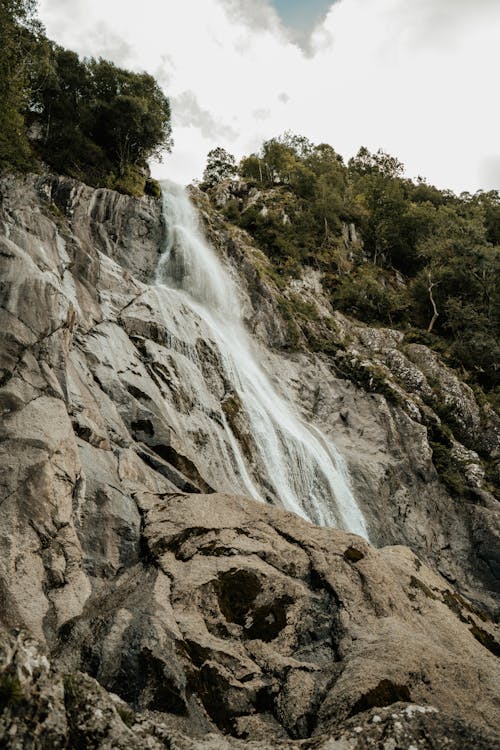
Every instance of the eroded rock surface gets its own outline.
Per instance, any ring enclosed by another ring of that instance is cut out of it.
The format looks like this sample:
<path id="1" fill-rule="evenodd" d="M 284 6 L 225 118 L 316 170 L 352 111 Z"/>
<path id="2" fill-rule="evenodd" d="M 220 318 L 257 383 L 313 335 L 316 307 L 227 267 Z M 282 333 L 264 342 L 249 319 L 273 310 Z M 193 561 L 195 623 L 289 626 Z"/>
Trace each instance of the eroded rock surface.
<path id="1" fill-rule="evenodd" d="M 368 520 L 372 542 L 382 545 L 408 544 L 376 551 L 354 535 L 313 527 L 289 513 L 242 498 L 234 445 L 238 443 L 256 482 L 260 468 L 244 411 L 226 376 L 209 330 L 175 292 L 152 284 L 164 234 L 160 205 L 153 199 L 136 200 L 53 176 L 1 181 L 0 242 L 0 619 L 3 625 L 0 741 L 7 747 L 62 747 L 174 747 L 187 748 L 252 747 L 369 748 L 386 739 L 434 748 L 445 733 L 452 746 L 493 746 L 496 634 L 489 616 L 494 610 L 494 586 L 499 564 L 496 503 L 481 469 L 479 454 L 497 460 L 497 421 L 480 410 L 473 393 L 422 346 L 401 347 L 397 332 L 372 330 L 336 315 L 337 334 L 345 344 L 330 355 L 287 350 L 287 323 L 280 313 L 273 288 L 256 271 L 263 258 L 242 232 L 234 233 L 205 205 L 207 231 L 234 274 L 239 273 L 242 302 L 261 359 L 275 386 L 294 400 L 298 412 L 332 437 L 349 465 L 356 495 Z M 433 465 L 432 431 L 440 426 L 435 394 L 441 389 L 456 417 L 449 450 L 458 456 L 467 491 L 451 495 Z M 294 292 L 323 305 L 317 278 L 299 283 Z"/>
<path id="2" fill-rule="evenodd" d="M 354 534 L 314 527 L 290 513 L 266 507 L 245 498 L 216 494 L 161 494 L 146 492 L 136 497 L 143 519 L 141 561 L 90 596 L 81 614 L 65 623 L 53 648 L 54 670 L 34 642 L 20 635 L 15 642 L 4 634 L 1 684 L 11 688 L 0 728 L 6 738 L 16 725 L 16 734 L 37 730 L 46 747 L 62 747 L 66 736 L 79 737 L 83 747 L 142 747 L 169 747 L 167 738 L 181 738 L 178 747 L 233 747 L 231 740 L 200 738 L 219 734 L 256 742 L 248 747 L 290 747 L 290 741 L 316 737 L 302 748 L 370 747 L 388 737 L 417 743 L 417 747 L 439 747 L 439 737 L 450 734 L 450 747 L 493 746 L 498 712 L 499 647 L 495 626 L 403 546 L 376 550 Z M 44 713 L 48 700 L 53 707 Z"/>

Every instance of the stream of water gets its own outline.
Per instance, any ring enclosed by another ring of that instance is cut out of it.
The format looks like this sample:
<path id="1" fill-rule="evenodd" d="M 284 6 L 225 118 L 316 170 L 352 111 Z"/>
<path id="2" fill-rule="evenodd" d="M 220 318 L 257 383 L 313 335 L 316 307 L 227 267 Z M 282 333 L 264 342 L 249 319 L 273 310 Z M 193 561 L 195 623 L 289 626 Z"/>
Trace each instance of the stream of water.
<path id="1" fill-rule="evenodd" d="M 262 489 L 271 487 L 276 500 L 284 507 L 319 525 L 340 527 L 368 538 L 365 521 L 353 495 L 345 462 L 333 444 L 317 428 L 303 422 L 296 414 L 293 406 L 273 385 L 254 354 L 251 339 L 243 324 L 240 298 L 230 274 L 204 237 L 200 227 L 197 213 L 183 187 L 166 181 L 162 186 L 164 216 L 167 229 L 167 238 L 157 271 L 156 283 L 178 290 L 187 306 L 204 321 L 219 352 L 223 365 L 225 378 L 238 398 L 259 455 L 257 463 L 260 475 L 255 477 L 226 419 L 224 425 L 237 468 L 242 490 L 259 501 L 269 492 Z"/>

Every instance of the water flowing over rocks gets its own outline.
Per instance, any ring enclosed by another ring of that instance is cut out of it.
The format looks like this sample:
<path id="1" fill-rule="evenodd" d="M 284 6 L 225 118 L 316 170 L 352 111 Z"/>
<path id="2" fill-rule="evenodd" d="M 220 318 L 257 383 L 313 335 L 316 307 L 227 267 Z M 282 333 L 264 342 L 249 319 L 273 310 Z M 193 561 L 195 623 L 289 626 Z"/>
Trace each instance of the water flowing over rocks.
<path id="1" fill-rule="evenodd" d="M 380 550 L 349 532 L 316 527 L 283 509 L 243 498 L 242 471 L 256 485 L 264 473 L 252 430 L 207 326 L 175 289 L 158 289 L 154 282 L 166 231 L 160 203 L 150 198 L 137 200 L 54 176 L 2 179 L 0 223 L 0 514 L 0 744 L 8 748 L 290 748 L 349 750 L 375 747 L 497 747 L 498 634 L 493 622 L 495 581 L 500 565 L 497 504 L 484 481 L 479 456 L 498 462 L 498 423 L 480 409 L 471 390 L 422 345 L 401 346 L 398 332 L 370 329 L 336 315 L 338 334 L 349 342 L 332 355 L 287 350 L 288 327 L 278 308 L 273 287 L 255 272 L 262 257 L 243 232 L 231 229 L 200 195 L 196 195 L 209 237 L 237 283 L 247 327 L 255 334 L 252 344 L 276 392 L 290 399 L 299 417 L 324 433 L 346 459 L 356 499 L 367 521 L 370 539 Z M 467 487 L 462 496 L 452 496 L 432 464 L 432 437 L 441 424 L 438 405 L 444 400 L 455 421 L 448 452 L 460 465 Z M 305 279 L 295 291 L 324 305 L 315 278 Z M 268 498 L 278 504 L 272 485 Z"/>

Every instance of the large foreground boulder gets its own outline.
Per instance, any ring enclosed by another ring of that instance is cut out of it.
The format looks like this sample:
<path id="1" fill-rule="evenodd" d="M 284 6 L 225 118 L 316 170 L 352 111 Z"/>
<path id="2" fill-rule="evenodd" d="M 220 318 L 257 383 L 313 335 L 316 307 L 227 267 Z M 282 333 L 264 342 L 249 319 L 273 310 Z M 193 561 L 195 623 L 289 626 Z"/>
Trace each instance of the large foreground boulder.
<path id="1" fill-rule="evenodd" d="M 22 667 L 13 695 L 5 702 L 4 733 L 28 731 L 56 716 L 60 733 L 82 738 L 78 747 L 164 747 L 160 744 L 141 744 L 143 735 L 185 736 L 177 747 L 225 747 L 222 737 L 259 742 L 248 746 L 266 748 L 314 737 L 305 747 L 344 748 L 376 747 L 382 736 L 408 742 L 403 747 L 492 747 L 498 716 L 498 645 L 495 626 L 403 546 L 376 550 L 356 535 L 315 527 L 290 513 L 235 496 L 140 493 L 136 498 L 141 515 L 142 560 L 87 601 L 83 613 L 63 625 L 51 656 L 59 671 L 52 673 L 42 656 L 33 667 Z M 13 665 L 23 652 L 9 640 L 12 656 L 4 674 L 16 675 Z M 33 705 L 46 689 L 51 693 L 46 713 Z M 438 744 L 444 735 L 452 745 Z M 219 737 L 201 741 L 208 733 Z"/>

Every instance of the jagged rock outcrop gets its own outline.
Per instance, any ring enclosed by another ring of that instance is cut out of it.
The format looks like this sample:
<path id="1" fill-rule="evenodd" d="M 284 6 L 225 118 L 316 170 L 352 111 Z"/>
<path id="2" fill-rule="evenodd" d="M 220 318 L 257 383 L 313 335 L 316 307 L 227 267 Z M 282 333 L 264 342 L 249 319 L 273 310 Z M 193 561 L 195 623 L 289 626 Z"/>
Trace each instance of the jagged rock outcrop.
<path id="1" fill-rule="evenodd" d="M 273 287 L 257 270 L 264 259 L 245 234 L 232 229 L 204 203 L 207 230 L 241 282 L 242 302 L 261 357 L 278 388 L 294 399 L 298 412 L 333 437 L 348 462 L 358 499 L 369 522 L 371 539 L 378 545 L 405 543 L 446 578 L 425 567 L 407 549 L 391 547 L 377 552 L 355 536 L 314 527 L 285 512 L 233 496 L 239 480 L 231 441 L 238 441 L 255 477 L 260 472 L 247 424 L 205 324 L 181 304 L 174 290 L 157 290 L 152 282 L 165 236 L 160 204 L 151 198 L 137 200 L 56 177 L 29 177 L 1 180 L 0 245 L 0 619 L 5 630 L 21 629 L 16 638 L 3 631 L 0 741 L 13 748 L 36 732 L 42 747 L 176 747 L 224 747 L 221 732 L 230 734 L 226 747 L 274 747 L 317 734 L 300 747 L 374 748 L 382 736 L 433 748 L 445 732 L 458 749 L 464 736 L 472 747 L 492 746 L 496 636 L 490 617 L 499 555 L 495 526 L 498 512 L 474 455 L 487 452 L 495 459 L 497 431 L 494 415 L 486 423 L 472 393 L 423 346 L 400 348 L 396 332 L 373 331 L 337 315 L 335 335 L 350 341 L 329 355 L 284 350 L 289 332 Z M 432 431 L 440 425 L 435 399 L 439 387 L 451 405 L 457 423 L 449 447 L 470 470 L 469 489 L 459 497 L 451 496 L 432 464 Z M 304 279 L 294 293 L 323 304 L 315 279 Z M 216 737 L 192 739 L 208 731 Z"/>

